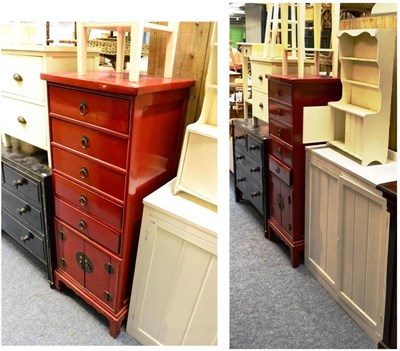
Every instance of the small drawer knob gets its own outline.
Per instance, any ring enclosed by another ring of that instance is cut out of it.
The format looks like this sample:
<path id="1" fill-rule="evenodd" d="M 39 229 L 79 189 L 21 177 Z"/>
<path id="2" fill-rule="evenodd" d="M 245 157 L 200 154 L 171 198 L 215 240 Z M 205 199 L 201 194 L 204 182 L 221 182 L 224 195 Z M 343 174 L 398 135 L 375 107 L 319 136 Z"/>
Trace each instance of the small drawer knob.
<path id="1" fill-rule="evenodd" d="M 237 181 L 238 183 L 241 182 L 245 181 L 246 178 L 244 177 L 240 177 L 242 178 L 238 178 Z"/>
<path id="2" fill-rule="evenodd" d="M 84 179 L 88 178 L 89 174 L 88 175 L 88 171 L 86 167 L 82 167 L 80 171 L 80 175 L 82 179 Z"/>
<path id="3" fill-rule="evenodd" d="M 282 132 L 281 128 L 278 128 L 277 133 L 278 137 L 281 137 Z"/>
<path id="4" fill-rule="evenodd" d="M 263 80 L 263 76 L 261 75 L 259 75 L 258 78 L 261 82 Z"/>
<path id="5" fill-rule="evenodd" d="M 278 117 L 279 116 L 282 116 L 282 111 L 280 108 L 277 112 Z"/>
<path id="6" fill-rule="evenodd" d="M 244 159 L 244 155 L 238 155 L 240 156 L 236 156 L 236 160 L 239 160 Z"/>
<path id="7" fill-rule="evenodd" d="M 252 198 L 256 197 L 261 195 L 260 191 L 255 191 L 257 192 L 252 192 L 251 195 Z"/>
<path id="8" fill-rule="evenodd" d="M 34 235 L 33 234 L 29 232 L 29 233 L 20 237 L 21 241 L 23 241 L 25 243 L 30 240 L 33 239 L 34 239 Z"/>
<path id="9" fill-rule="evenodd" d="M 17 215 L 18 213 L 21 217 L 22 215 L 22 214 L 27 212 L 30 211 L 30 207 L 29 205 L 25 205 L 22 207 L 17 209 Z"/>
<path id="10" fill-rule="evenodd" d="M 88 147 L 89 143 L 89 138 L 85 135 L 83 135 L 81 139 L 81 144 L 82 148 L 86 149 Z"/>
<path id="11" fill-rule="evenodd" d="M 18 187 L 23 186 L 25 182 L 25 179 L 21 178 L 22 179 L 14 180 L 13 180 L 12 184 L 15 189 L 18 189 Z"/>
<path id="12" fill-rule="evenodd" d="M 87 228 L 87 224 L 85 220 L 84 219 L 80 219 L 79 223 L 79 227 L 82 231 L 83 230 Z"/>
<path id="13" fill-rule="evenodd" d="M 21 124 L 26 124 L 26 119 L 22 116 L 18 116 L 17 121 Z"/>
<path id="14" fill-rule="evenodd" d="M 260 102 L 259 105 L 260 108 L 263 108 L 264 106 L 262 102 Z"/>
<path id="15" fill-rule="evenodd" d="M 239 140 L 244 139 L 244 136 L 242 135 L 238 135 L 240 136 L 235 136 L 235 140 Z"/>
<path id="16" fill-rule="evenodd" d="M 282 92 L 281 89 L 278 89 L 277 91 L 277 95 L 280 96 L 282 96 Z"/>
<path id="17" fill-rule="evenodd" d="M 79 199 L 79 201 L 80 205 L 84 206 L 87 205 L 88 201 L 86 196 L 83 194 L 82 193 Z"/>
<path id="18" fill-rule="evenodd" d="M 275 172 L 279 174 L 281 171 L 279 167 L 276 167 L 275 171 L 277 171 Z"/>
<path id="19" fill-rule="evenodd" d="M 14 73 L 16 74 L 13 74 L 13 79 L 18 82 L 22 82 L 23 80 L 22 76 L 18 73 Z"/>
<path id="20" fill-rule="evenodd" d="M 81 102 L 79 106 L 79 112 L 82 116 L 83 115 L 87 114 L 88 110 L 87 111 L 87 106 L 86 102 Z"/>
<path id="21" fill-rule="evenodd" d="M 277 155 L 281 156 L 281 147 L 277 147 L 277 151 L 276 149 Z"/>
<path id="22" fill-rule="evenodd" d="M 260 171 L 260 167 L 256 166 L 258 167 L 251 168 L 250 171 L 252 173 L 259 172 Z"/>

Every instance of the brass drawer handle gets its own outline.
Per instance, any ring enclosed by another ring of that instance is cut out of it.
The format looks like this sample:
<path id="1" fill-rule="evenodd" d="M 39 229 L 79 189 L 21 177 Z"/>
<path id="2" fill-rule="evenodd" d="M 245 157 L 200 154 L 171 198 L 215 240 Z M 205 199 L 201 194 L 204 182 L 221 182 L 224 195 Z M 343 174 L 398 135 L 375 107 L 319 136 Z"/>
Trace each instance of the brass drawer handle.
<path id="1" fill-rule="evenodd" d="M 18 189 L 19 186 L 23 186 L 25 183 L 26 182 L 24 178 L 20 178 L 22 179 L 14 180 L 13 180 L 12 184 L 15 189 Z"/>
<path id="2" fill-rule="evenodd" d="M 20 208 L 17 208 L 17 215 L 18 213 L 21 217 L 22 215 L 22 214 L 27 212 L 30 211 L 30 206 L 28 205 L 26 205 Z"/>
<path id="3" fill-rule="evenodd" d="M 251 168 L 250 171 L 252 173 L 259 172 L 260 171 L 260 167 L 256 166 L 258 167 Z"/>
<path id="4" fill-rule="evenodd" d="M 87 114 L 88 110 L 87 112 L 87 106 L 86 102 L 81 102 L 81 104 L 79 106 L 79 112 L 82 116 L 83 115 Z"/>
<path id="5" fill-rule="evenodd" d="M 79 199 L 79 201 L 80 205 L 84 206 L 87 205 L 88 201 L 86 196 L 83 194 L 82 193 Z"/>
<path id="6" fill-rule="evenodd" d="M 84 179 L 88 178 L 89 174 L 88 175 L 88 171 L 86 167 L 82 167 L 80 171 L 80 175 L 82 179 Z"/>
<path id="7" fill-rule="evenodd" d="M 261 82 L 263 80 L 263 76 L 261 75 L 259 75 L 258 78 Z"/>
<path id="8" fill-rule="evenodd" d="M 264 106 L 262 102 L 260 102 L 259 105 L 260 108 L 263 108 Z"/>
<path id="9" fill-rule="evenodd" d="M 85 220 L 84 219 L 80 219 L 79 223 L 79 227 L 81 230 L 85 230 L 87 227 L 88 226 Z"/>
<path id="10" fill-rule="evenodd" d="M 253 151 L 256 150 L 260 149 L 260 146 L 258 145 L 251 145 L 249 148 L 249 150 Z"/>
<path id="11" fill-rule="evenodd" d="M 25 243 L 30 240 L 33 239 L 34 239 L 34 235 L 33 234 L 29 232 L 29 233 L 25 235 L 20 237 L 21 241 L 23 241 Z"/>
<path id="12" fill-rule="evenodd" d="M 26 119 L 22 116 L 18 116 L 17 121 L 21 124 L 26 124 Z"/>
<path id="13" fill-rule="evenodd" d="M 81 144 L 82 148 L 86 149 L 88 147 L 89 143 L 89 138 L 85 135 L 83 135 L 81 140 Z"/>
<path id="14" fill-rule="evenodd" d="M 13 79 L 18 82 L 22 82 L 23 80 L 22 76 L 20 74 L 16 73 L 13 75 Z"/>

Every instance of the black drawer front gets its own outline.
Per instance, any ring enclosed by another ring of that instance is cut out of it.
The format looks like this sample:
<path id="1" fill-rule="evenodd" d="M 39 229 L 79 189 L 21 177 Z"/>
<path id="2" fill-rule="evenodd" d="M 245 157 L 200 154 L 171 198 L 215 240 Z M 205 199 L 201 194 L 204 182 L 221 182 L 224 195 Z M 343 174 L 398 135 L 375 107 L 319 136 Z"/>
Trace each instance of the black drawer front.
<path id="1" fill-rule="evenodd" d="M 26 177 L 20 174 L 3 163 L 2 164 L 4 173 L 4 183 L 10 187 L 16 194 L 20 194 L 29 198 L 41 204 L 40 188 L 39 184 L 34 182 Z"/>
<path id="2" fill-rule="evenodd" d="M 261 154 L 262 150 L 262 146 L 261 143 L 256 140 L 249 135 L 248 138 L 248 155 L 254 159 L 257 163 L 261 164 L 262 155 Z"/>
<path id="3" fill-rule="evenodd" d="M 262 215 L 264 213 L 263 204 L 263 193 L 261 184 L 255 184 L 247 174 L 243 170 L 238 167 L 236 170 L 237 174 L 236 185 L 242 193 L 243 198 L 249 200 L 259 211 Z"/>
<path id="4" fill-rule="evenodd" d="M 246 139 L 247 135 L 246 133 L 242 131 L 242 129 L 235 127 L 234 130 L 234 139 L 235 145 L 240 146 L 244 148 L 246 147 Z"/>
<path id="5" fill-rule="evenodd" d="M 236 153 L 235 156 L 235 161 L 237 166 L 241 167 L 250 175 L 254 182 L 262 182 L 262 174 L 263 174 L 262 170 L 261 159 L 258 163 L 248 156 L 248 154 L 242 153 Z"/>
<path id="6" fill-rule="evenodd" d="M 44 238 L 30 230 L 24 226 L 10 215 L 3 210 L 2 211 L 2 229 L 13 238 L 22 245 L 36 257 L 44 263 L 45 263 L 45 251 Z"/>
<path id="7" fill-rule="evenodd" d="M 18 218 L 33 226 L 36 230 L 43 231 L 43 226 L 42 215 L 41 211 L 40 211 L 26 202 L 17 197 L 10 192 L 3 188 L 2 189 L 2 206 L 5 207 Z"/>

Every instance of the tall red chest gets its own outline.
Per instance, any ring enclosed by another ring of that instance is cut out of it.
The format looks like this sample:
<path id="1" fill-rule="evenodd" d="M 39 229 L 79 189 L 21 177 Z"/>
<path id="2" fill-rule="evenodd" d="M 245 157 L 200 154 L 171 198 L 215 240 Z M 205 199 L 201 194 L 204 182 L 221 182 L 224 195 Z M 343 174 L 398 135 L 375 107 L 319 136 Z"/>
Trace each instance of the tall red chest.
<path id="1" fill-rule="evenodd" d="M 110 334 L 114 337 L 118 336 L 122 322 L 126 317 L 129 303 L 142 211 L 142 199 L 174 177 L 178 166 L 184 130 L 184 124 L 190 89 L 194 84 L 193 80 L 171 79 L 142 76 L 138 83 L 129 82 L 126 75 L 109 71 L 98 71 L 82 76 L 72 73 L 42 74 L 42 79 L 47 80 L 55 213 L 55 233 L 57 264 L 54 274 L 56 287 L 59 291 L 63 285 L 67 286 L 110 321 Z"/>

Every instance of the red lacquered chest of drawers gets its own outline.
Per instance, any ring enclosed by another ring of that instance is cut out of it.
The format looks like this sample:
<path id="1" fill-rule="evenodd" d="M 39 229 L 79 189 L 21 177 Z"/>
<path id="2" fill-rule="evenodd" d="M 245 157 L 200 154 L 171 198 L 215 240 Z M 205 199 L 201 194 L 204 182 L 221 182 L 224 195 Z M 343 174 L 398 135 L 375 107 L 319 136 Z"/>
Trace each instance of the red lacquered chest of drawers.
<path id="1" fill-rule="evenodd" d="M 190 90 L 194 80 L 172 79 L 142 76 L 138 83 L 129 82 L 126 75 L 108 71 L 100 71 L 81 76 L 73 73 L 41 74 L 42 79 L 47 80 L 48 102 L 55 212 L 55 233 L 57 264 L 54 274 L 55 286 L 59 291 L 65 284 L 110 321 L 110 334 L 114 337 L 118 336 L 121 325 L 127 315 L 142 213 L 142 199 L 176 176 L 183 136 L 186 111 Z"/>
<path id="2" fill-rule="evenodd" d="M 303 117 L 304 107 L 326 105 L 330 101 L 337 101 L 341 98 L 342 87 L 340 79 L 327 77 L 313 76 L 299 78 L 295 75 L 268 75 L 269 119 L 269 133 L 270 143 L 268 159 L 268 171 L 266 175 L 269 180 L 269 206 L 268 235 L 271 240 L 275 234 L 289 247 L 291 256 L 291 265 L 296 268 L 299 264 L 299 256 L 304 250 L 304 233 L 305 171 L 305 147 L 303 143 Z"/>

